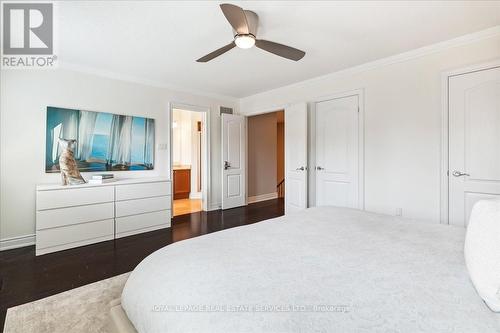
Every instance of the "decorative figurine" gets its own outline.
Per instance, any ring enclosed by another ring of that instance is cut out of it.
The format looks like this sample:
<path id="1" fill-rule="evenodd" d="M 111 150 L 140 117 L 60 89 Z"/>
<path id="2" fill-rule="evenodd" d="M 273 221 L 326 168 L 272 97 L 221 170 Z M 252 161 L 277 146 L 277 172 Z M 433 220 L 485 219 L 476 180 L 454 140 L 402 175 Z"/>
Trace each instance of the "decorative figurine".
<path id="1" fill-rule="evenodd" d="M 60 169 L 62 180 L 62 185 L 75 185 L 82 184 L 86 183 L 86 182 L 81 175 L 74 157 L 73 147 L 77 140 L 72 139 L 68 140 L 59 138 L 59 144 L 62 150 L 59 160 Z"/>

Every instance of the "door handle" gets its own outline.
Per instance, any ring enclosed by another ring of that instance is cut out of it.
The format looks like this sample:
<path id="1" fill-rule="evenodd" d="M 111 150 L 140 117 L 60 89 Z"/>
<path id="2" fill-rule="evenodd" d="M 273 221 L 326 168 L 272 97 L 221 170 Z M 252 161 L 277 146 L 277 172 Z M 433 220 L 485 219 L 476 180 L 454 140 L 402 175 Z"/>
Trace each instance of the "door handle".
<path id="1" fill-rule="evenodd" d="M 320 166 L 317 166 L 316 169 L 317 170 L 322 171 L 320 170 L 324 170 L 324 168 Z"/>
<path id="2" fill-rule="evenodd" d="M 454 170 L 452 174 L 454 177 L 469 176 L 470 176 L 470 174 L 463 172 L 455 170 Z"/>
<path id="3" fill-rule="evenodd" d="M 301 168 L 296 168 L 296 171 L 304 171 L 305 169 L 305 167 L 303 166 L 299 167 Z"/>
<path id="4" fill-rule="evenodd" d="M 226 170 L 230 168 L 231 166 L 229 162 L 228 161 L 224 161 L 224 169 Z"/>

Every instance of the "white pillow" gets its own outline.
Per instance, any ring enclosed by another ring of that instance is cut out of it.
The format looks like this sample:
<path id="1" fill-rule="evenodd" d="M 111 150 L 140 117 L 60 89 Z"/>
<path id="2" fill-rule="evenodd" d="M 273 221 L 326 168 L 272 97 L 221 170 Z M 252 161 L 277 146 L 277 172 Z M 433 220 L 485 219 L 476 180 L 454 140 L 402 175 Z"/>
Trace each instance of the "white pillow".
<path id="1" fill-rule="evenodd" d="M 478 293 L 492 311 L 500 312 L 500 200 L 483 200 L 476 203 L 473 208 L 467 229 L 464 252 L 466 265 L 471 279 Z"/>

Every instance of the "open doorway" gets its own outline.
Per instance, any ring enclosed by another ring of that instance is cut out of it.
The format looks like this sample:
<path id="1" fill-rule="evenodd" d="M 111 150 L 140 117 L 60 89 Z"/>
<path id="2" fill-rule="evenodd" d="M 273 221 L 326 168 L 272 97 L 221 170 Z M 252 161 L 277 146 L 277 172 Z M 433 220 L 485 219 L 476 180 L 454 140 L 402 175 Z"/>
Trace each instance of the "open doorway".
<path id="1" fill-rule="evenodd" d="M 205 112 L 201 112 L 189 110 L 182 108 L 172 107 L 172 163 L 173 215 L 176 216 L 202 211 L 205 205 L 203 203 L 206 183 L 205 179 L 205 165 L 206 147 L 205 140 L 206 136 L 205 129 Z"/>
<path id="2" fill-rule="evenodd" d="M 284 164 L 285 157 L 284 156 L 285 149 L 284 130 L 285 126 L 284 119 L 284 110 L 248 117 L 247 121 L 248 157 L 248 176 L 247 180 L 248 192 L 248 203 L 251 203 L 285 197 Z"/>

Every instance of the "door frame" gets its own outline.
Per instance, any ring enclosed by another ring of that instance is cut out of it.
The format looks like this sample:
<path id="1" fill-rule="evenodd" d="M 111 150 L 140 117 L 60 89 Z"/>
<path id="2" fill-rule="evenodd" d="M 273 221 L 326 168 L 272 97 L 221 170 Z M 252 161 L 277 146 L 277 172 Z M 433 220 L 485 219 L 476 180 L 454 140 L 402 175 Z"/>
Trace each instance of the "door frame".
<path id="1" fill-rule="evenodd" d="M 168 119 L 169 131 L 169 157 L 170 177 L 172 184 L 172 205 L 173 203 L 173 126 L 173 109 L 178 109 L 182 110 L 202 113 L 202 125 L 205 130 L 202 133 L 202 140 L 204 151 L 202 155 L 203 160 L 202 165 L 202 211 L 208 211 L 209 209 L 211 181 L 210 172 L 210 107 L 193 105 L 175 102 L 170 102 L 169 105 Z M 172 217 L 173 215 L 173 204 L 172 206 Z"/>
<path id="2" fill-rule="evenodd" d="M 365 109 L 364 88 L 358 89 L 340 92 L 320 97 L 310 103 L 310 124 L 309 147 L 308 147 L 310 159 L 309 164 L 309 206 L 316 206 L 316 134 L 317 136 L 316 129 L 316 104 L 321 102 L 353 96 L 358 96 L 358 105 L 359 109 L 358 124 L 358 205 L 358 209 L 365 210 L 365 162 L 364 157 L 365 147 L 365 143 L 364 139 L 365 135 L 365 125 L 364 127 Z"/>
<path id="3" fill-rule="evenodd" d="M 248 172 L 249 168 L 248 165 L 249 161 L 248 154 L 248 144 L 249 140 L 248 133 L 248 118 L 251 117 L 271 113 L 282 111 L 285 112 L 285 107 L 290 104 L 286 104 L 282 106 L 278 106 L 275 108 L 267 109 L 263 111 L 257 111 L 251 112 L 244 114 L 245 118 L 246 138 L 245 142 L 246 156 L 246 167 L 245 174 L 246 190 L 247 188 L 246 195 L 246 204 L 248 204 L 266 200 L 270 199 L 266 199 L 254 201 L 249 201 L 248 188 Z M 284 138 L 284 147 L 286 147 L 286 138 Z M 285 174 L 286 172 L 286 162 L 284 160 Z M 285 197 L 286 195 L 286 188 L 285 190 Z M 284 157 L 285 160 L 287 159 Z"/>
<path id="4" fill-rule="evenodd" d="M 449 167 L 449 87 L 449 79 L 453 77 L 490 69 L 499 68 L 500 66 L 500 59 L 491 61 L 445 71 L 441 73 L 441 145 L 440 153 L 441 157 L 440 170 L 440 224 L 449 224 L 449 177 L 448 173 Z"/>

